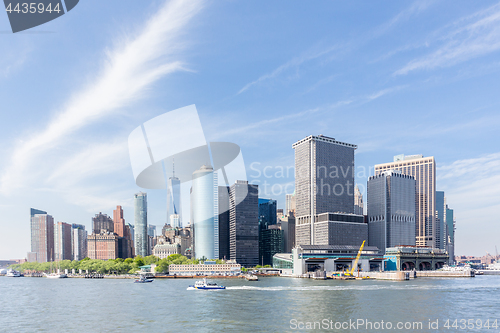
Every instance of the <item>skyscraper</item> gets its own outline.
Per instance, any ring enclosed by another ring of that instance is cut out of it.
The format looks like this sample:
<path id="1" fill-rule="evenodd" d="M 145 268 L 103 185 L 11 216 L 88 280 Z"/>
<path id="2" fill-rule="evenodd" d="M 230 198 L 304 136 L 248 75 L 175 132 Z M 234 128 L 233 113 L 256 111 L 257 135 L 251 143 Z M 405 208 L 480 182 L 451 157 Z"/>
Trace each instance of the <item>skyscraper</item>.
<path id="1" fill-rule="evenodd" d="M 167 182 L 167 221 L 172 227 L 176 228 L 182 228 L 182 219 L 181 198 L 180 191 L 181 183 L 179 178 L 175 177 L 175 170 L 173 166 L 173 172 L 172 177 L 169 178 Z M 173 220 L 171 215 L 177 215 Z M 175 225 L 171 224 L 175 222 Z"/>
<path id="2" fill-rule="evenodd" d="M 367 189 L 367 197 L 368 204 L 367 209 L 369 228 L 369 245 L 378 247 L 384 254 L 386 248 L 404 245 L 409 246 L 415 246 L 415 181 L 414 177 L 408 175 L 404 175 L 399 171 L 390 170 L 369 178 Z"/>
<path id="3" fill-rule="evenodd" d="M 29 252 L 28 257 L 29 261 L 32 262 L 37 261 L 36 249 L 40 248 L 39 247 L 39 226 L 33 219 L 33 217 L 37 214 L 47 214 L 47 212 L 45 211 L 40 210 L 32 208 L 30 210 L 30 221 L 31 243 L 31 252 Z"/>
<path id="4" fill-rule="evenodd" d="M 363 197 L 360 191 L 358 186 L 356 184 L 354 192 L 354 205 L 355 203 L 354 210 L 355 210 L 354 213 L 358 215 L 363 215 L 364 212 Z"/>
<path id="5" fill-rule="evenodd" d="M 218 182 L 217 174 L 211 166 L 203 165 L 201 168 L 193 173 L 191 201 L 193 214 L 192 218 L 194 225 L 195 258 L 219 259 L 219 231 Z"/>
<path id="6" fill-rule="evenodd" d="M 148 246 L 148 239 L 147 216 L 147 194 L 142 192 L 141 192 L 134 195 L 135 222 L 134 228 L 135 232 L 134 241 L 135 239 L 135 255 L 139 255 L 144 257 L 149 255 Z"/>
<path id="7" fill-rule="evenodd" d="M 36 254 L 36 260 L 41 263 L 54 261 L 54 220 L 52 216 L 45 213 L 43 214 L 37 214 L 42 211 L 32 209 L 31 212 L 32 215 L 31 220 L 31 241 L 32 247 L 31 252 Z"/>
<path id="8" fill-rule="evenodd" d="M 245 267 L 252 267 L 259 264 L 259 224 L 258 189 L 258 185 L 251 185 L 246 181 L 237 180 L 230 188 L 230 258 Z"/>
<path id="9" fill-rule="evenodd" d="M 87 231 L 85 230 L 85 226 L 77 224 L 72 224 L 71 236 L 72 250 L 72 260 L 81 260 L 87 257 Z"/>
<path id="10" fill-rule="evenodd" d="M 277 225 L 277 200 L 258 198 L 259 221 L 259 229 L 267 229 L 267 226 L 272 225 Z"/>
<path id="11" fill-rule="evenodd" d="M 122 208 L 119 204 L 116 209 L 113 211 L 113 215 L 114 231 L 119 237 L 125 237 L 125 221 L 123 217 L 123 210 Z"/>
<path id="12" fill-rule="evenodd" d="M 423 155 L 398 155 L 393 158 L 395 162 L 375 165 L 375 175 L 378 175 L 385 171 L 392 170 L 399 170 L 403 174 L 413 176 L 416 182 L 416 245 L 421 246 L 436 247 L 436 199 L 435 195 L 436 187 L 436 166 L 434 157 L 423 157 Z"/>
<path id="13" fill-rule="evenodd" d="M 219 186 L 218 191 L 219 222 L 219 258 L 229 260 L 230 256 L 230 244 L 229 235 L 230 231 L 229 202 L 229 186 Z"/>
<path id="14" fill-rule="evenodd" d="M 71 233 L 71 229 L 72 229 L 71 225 L 63 222 L 59 222 L 55 225 L 54 234 L 54 248 L 55 256 L 54 261 L 68 260 L 72 260 L 72 252 Z"/>
<path id="15" fill-rule="evenodd" d="M 436 191 L 436 217 L 435 215 L 436 221 L 436 248 L 442 249 L 446 249 L 446 212 L 445 193 L 442 191 Z"/>
<path id="16" fill-rule="evenodd" d="M 295 150 L 296 239 L 296 245 L 359 245 L 367 236 L 368 229 L 362 216 L 354 216 L 354 150 L 358 147 L 352 144 L 341 142 L 329 137 L 321 135 L 315 136 L 311 135 L 291 145 Z"/>
<path id="17" fill-rule="evenodd" d="M 449 264 L 452 265 L 454 264 L 455 258 L 454 260 L 455 254 L 454 250 L 455 248 L 455 229 L 456 221 L 455 223 L 454 213 L 453 209 L 450 209 L 447 204 L 446 207 L 446 212 L 445 216 L 446 224 L 446 249 L 449 255 Z"/>
<path id="18" fill-rule="evenodd" d="M 286 199 L 285 212 L 284 212 L 286 216 L 290 215 L 290 212 L 293 212 L 293 215 L 295 215 L 296 204 L 295 200 L 295 194 L 286 194 Z"/>

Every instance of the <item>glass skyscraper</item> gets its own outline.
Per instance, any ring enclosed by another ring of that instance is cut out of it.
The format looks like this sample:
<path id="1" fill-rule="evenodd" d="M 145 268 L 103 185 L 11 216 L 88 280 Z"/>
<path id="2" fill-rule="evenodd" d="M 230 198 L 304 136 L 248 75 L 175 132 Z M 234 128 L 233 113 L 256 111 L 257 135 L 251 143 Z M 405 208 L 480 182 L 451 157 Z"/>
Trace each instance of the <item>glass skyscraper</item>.
<path id="1" fill-rule="evenodd" d="M 175 177 L 175 172 L 173 176 L 168 179 L 167 186 L 167 223 L 171 225 L 171 227 L 176 228 L 182 228 L 182 219 L 181 198 L 180 191 L 181 183 L 179 178 Z M 173 222 L 176 225 L 172 225 Z"/>
<path id="2" fill-rule="evenodd" d="M 147 194 L 142 192 L 141 192 L 134 195 L 135 221 L 134 230 L 135 234 L 134 238 L 135 244 L 135 255 L 139 255 L 144 257 L 149 255 L 148 244 L 147 210 Z"/>
<path id="3" fill-rule="evenodd" d="M 403 174 L 399 171 L 390 170 L 369 178 L 367 189 L 367 200 L 368 204 L 367 208 L 369 231 L 369 245 L 378 247 L 384 254 L 386 248 L 398 246 L 415 246 L 415 181 L 414 177 Z"/>
<path id="4" fill-rule="evenodd" d="M 194 226 L 195 257 L 199 259 L 203 257 L 207 259 L 219 259 L 219 233 L 218 224 L 219 220 L 218 195 L 218 178 L 212 167 L 204 165 L 198 170 L 193 173 L 191 200 L 192 208 L 192 219 Z"/>

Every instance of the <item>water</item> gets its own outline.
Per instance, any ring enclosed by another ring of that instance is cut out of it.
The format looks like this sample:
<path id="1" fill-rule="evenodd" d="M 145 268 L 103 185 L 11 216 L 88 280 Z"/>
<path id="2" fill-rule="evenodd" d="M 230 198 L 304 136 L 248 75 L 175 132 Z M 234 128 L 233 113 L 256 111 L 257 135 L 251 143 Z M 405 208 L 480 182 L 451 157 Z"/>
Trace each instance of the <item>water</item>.
<path id="1" fill-rule="evenodd" d="M 249 282 L 243 279 L 218 279 L 218 283 L 227 286 L 227 290 L 215 291 L 187 291 L 187 286 L 195 281 L 191 279 L 178 279 L 158 280 L 148 284 L 134 284 L 133 280 L 93 279 L 0 278 L 0 330 L 19 332 L 141 332 L 145 331 L 164 332 L 298 332 L 299 323 L 331 321 L 341 323 L 361 319 L 373 323 L 422 322 L 422 329 L 408 329 L 376 330 L 362 325 L 358 330 L 340 329 L 322 330 L 331 332 L 370 331 L 417 332 L 500 332 L 500 328 L 478 329 L 476 320 L 497 320 L 500 326 L 500 276 L 480 276 L 475 278 L 424 278 L 408 281 L 339 281 L 333 280 L 319 281 L 289 278 L 262 278 L 257 282 Z M 443 328 L 447 319 L 474 319 L 474 328 Z M 438 322 L 438 329 L 429 329 L 429 320 Z"/>

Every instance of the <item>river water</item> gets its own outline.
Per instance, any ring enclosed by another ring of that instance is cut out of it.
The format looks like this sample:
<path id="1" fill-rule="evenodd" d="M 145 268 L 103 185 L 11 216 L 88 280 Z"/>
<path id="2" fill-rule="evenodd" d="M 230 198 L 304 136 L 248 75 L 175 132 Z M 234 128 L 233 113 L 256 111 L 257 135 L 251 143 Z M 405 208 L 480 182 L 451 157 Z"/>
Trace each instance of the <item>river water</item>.
<path id="1" fill-rule="evenodd" d="M 500 280 L 500 276 L 480 276 L 473 278 L 424 278 L 408 281 L 340 281 L 334 280 L 318 281 L 303 279 L 272 277 L 262 278 L 257 282 L 249 282 L 243 279 L 217 279 L 218 283 L 227 286 L 227 290 L 213 291 L 185 290 L 193 279 L 173 279 L 159 280 L 146 284 L 134 284 L 133 280 L 107 279 L 78 279 L 14 278 L 0 277 L 0 327 L 2 331 L 15 332 L 255 332 L 294 332 L 298 331 L 353 332 L 500 332 Z M 450 328 L 444 327 L 448 319 Z M 472 320 L 465 324 L 459 320 Z M 499 327 L 493 328 L 496 319 Z"/>

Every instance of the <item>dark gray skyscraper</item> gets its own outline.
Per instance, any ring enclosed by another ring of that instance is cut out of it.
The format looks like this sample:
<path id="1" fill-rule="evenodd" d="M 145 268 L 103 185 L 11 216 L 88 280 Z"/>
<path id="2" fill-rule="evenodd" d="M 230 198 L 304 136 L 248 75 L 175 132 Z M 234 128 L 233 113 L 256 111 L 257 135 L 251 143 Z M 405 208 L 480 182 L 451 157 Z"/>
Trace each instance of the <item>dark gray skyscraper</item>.
<path id="1" fill-rule="evenodd" d="M 259 264 L 259 230 L 258 185 L 251 185 L 246 181 L 237 180 L 235 184 L 231 185 L 230 190 L 230 259 L 236 261 L 243 266 L 248 267 L 252 267 Z"/>
<path id="2" fill-rule="evenodd" d="M 403 174 L 399 171 L 390 170 L 369 178 L 367 189 L 367 210 L 369 225 L 369 246 L 377 246 L 384 254 L 386 248 L 402 245 L 415 246 L 415 222 L 416 218 L 415 209 L 416 184 L 413 176 Z"/>
<path id="3" fill-rule="evenodd" d="M 444 191 L 436 191 L 436 238 L 435 247 L 441 249 L 445 249 L 446 247 L 446 206 L 445 195 Z"/>
<path id="4" fill-rule="evenodd" d="M 229 202 L 229 186 L 219 186 L 218 191 L 218 198 L 219 220 L 219 259 L 230 259 L 230 243 L 229 239 L 230 225 L 229 209 L 230 211 Z"/>
<path id="5" fill-rule="evenodd" d="M 147 215 L 147 194 L 142 192 L 141 192 L 134 195 L 135 221 L 134 230 L 135 234 L 134 238 L 135 242 L 135 255 L 147 256 L 149 255 L 148 246 L 148 238 Z"/>
<path id="6" fill-rule="evenodd" d="M 337 141 L 332 138 L 321 135 L 317 136 L 311 135 L 297 142 L 292 146 L 295 150 L 295 186 L 296 208 L 296 235 L 297 245 L 317 244 L 315 236 L 315 230 L 316 216 L 325 213 L 331 213 L 354 214 L 354 151 L 358 146 L 351 144 Z M 339 218 L 335 217 L 338 221 L 347 221 L 348 219 Z M 323 235 L 322 239 L 329 239 L 329 235 Z M 357 232 L 353 230 L 344 232 Z M 331 225 L 325 230 L 330 229 Z"/>

